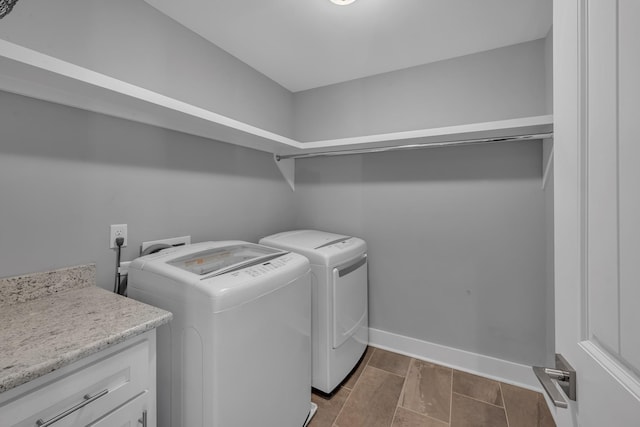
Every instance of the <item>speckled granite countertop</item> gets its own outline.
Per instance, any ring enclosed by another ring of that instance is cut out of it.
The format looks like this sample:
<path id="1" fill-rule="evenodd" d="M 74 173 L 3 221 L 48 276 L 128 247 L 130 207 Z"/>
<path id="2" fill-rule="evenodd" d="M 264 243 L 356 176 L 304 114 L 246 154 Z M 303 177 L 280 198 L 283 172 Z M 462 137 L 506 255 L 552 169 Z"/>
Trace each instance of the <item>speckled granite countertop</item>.
<path id="1" fill-rule="evenodd" d="M 0 280 L 0 393 L 18 386 L 127 339 L 167 323 L 172 317 L 171 313 L 128 298 L 123 297 L 95 286 L 95 266 L 89 265 Z"/>

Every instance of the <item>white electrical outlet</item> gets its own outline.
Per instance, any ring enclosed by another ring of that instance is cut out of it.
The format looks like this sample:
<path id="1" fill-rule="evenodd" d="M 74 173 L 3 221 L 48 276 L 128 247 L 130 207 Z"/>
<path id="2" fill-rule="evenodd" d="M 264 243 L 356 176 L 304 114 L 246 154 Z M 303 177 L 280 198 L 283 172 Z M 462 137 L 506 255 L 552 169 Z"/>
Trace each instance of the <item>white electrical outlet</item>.
<path id="1" fill-rule="evenodd" d="M 127 224 L 116 224 L 110 226 L 110 248 L 117 248 L 116 241 L 117 238 L 120 237 L 124 238 L 124 242 L 122 247 L 126 247 L 128 242 L 127 235 Z"/>

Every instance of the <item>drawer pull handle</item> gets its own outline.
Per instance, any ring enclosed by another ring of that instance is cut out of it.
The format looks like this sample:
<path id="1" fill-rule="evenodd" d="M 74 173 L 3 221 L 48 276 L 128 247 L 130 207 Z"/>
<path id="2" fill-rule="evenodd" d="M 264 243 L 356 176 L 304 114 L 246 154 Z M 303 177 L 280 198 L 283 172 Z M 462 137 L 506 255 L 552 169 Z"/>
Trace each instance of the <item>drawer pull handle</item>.
<path id="1" fill-rule="evenodd" d="M 107 394 L 110 390 L 105 389 L 93 395 L 86 394 L 83 401 L 70 408 L 50 419 L 46 421 L 40 419 L 36 421 L 36 427 L 47 427 L 57 422 L 76 411 L 93 402 Z"/>

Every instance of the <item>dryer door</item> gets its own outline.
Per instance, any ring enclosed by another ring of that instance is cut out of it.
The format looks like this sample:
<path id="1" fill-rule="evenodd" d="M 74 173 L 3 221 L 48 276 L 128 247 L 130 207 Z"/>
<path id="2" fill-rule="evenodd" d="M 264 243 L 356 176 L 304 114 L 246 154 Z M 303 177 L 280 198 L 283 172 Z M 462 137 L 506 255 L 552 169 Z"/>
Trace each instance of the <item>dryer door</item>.
<path id="1" fill-rule="evenodd" d="M 348 263 L 334 268 L 333 275 L 333 349 L 337 348 L 352 336 L 367 317 L 368 301 L 367 290 L 368 286 L 367 281 L 367 257 L 366 254 Z"/>

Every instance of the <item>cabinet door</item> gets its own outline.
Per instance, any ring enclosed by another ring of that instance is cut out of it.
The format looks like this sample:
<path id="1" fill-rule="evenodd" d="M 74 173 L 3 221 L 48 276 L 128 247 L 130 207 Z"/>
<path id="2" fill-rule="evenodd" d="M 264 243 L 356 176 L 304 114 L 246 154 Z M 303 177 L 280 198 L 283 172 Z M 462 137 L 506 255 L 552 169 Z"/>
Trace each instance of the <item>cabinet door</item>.
<path id="1" fill-rule="evenodd" d="M 152 427 L 150 422 L 147 422 L 147 418 L 148 404 L 147 393 L 143 393 L 143 394 L 104 417 L 88 425 L 88 427 Z"/>

